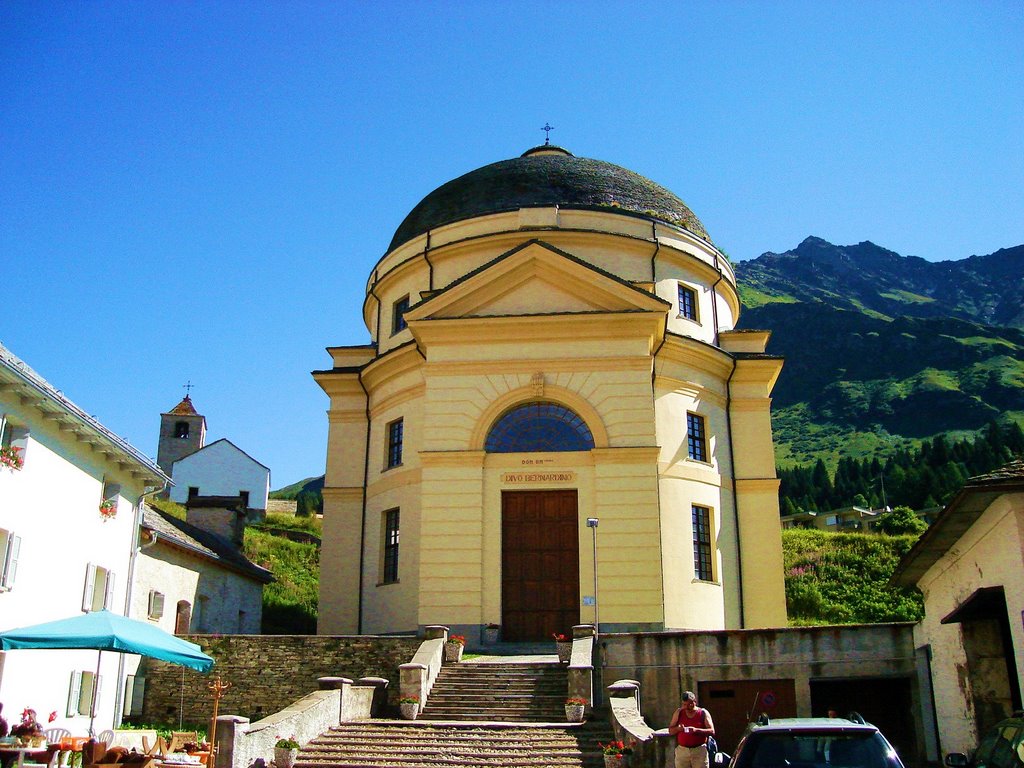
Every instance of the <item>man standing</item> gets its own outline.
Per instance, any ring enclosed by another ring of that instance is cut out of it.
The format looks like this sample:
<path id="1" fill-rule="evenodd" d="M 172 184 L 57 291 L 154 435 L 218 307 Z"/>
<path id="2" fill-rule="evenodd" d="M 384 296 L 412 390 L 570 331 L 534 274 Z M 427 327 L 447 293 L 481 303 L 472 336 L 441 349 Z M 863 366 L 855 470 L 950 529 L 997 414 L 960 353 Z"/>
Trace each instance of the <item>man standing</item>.
<path id="1" fill-rule="evenodd" d="M 672 717 L 669 727 L 669 734 L 675 736 L 677 741 L 674 756 L 674 768 L 709 768 L 709 759 L 707 745 L 708 737 L 715 735 L 714 726 L 710 713 L 705 709 L 698 707 L 695 694 L 689 690 L 683 693 L 681 706 Z"/>

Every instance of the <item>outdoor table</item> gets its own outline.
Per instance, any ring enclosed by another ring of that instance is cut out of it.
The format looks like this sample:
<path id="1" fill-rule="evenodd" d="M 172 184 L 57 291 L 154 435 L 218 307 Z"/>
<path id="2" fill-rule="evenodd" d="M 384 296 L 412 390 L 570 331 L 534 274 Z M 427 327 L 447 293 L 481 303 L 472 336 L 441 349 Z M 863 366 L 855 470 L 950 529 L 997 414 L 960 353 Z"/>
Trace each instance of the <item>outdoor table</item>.
<path id="1" fill-rule="evenodd" d="M 30 755 L 30 762 L 35 762 L 48 763 L 50 756 L 56 745 L 48 747 L 15 747 L 11 745 L 0 746 L 0 761 L 5 767 L 12 764 L 16 768 L 22 768 L 25 761 L 25 754 Z"/>

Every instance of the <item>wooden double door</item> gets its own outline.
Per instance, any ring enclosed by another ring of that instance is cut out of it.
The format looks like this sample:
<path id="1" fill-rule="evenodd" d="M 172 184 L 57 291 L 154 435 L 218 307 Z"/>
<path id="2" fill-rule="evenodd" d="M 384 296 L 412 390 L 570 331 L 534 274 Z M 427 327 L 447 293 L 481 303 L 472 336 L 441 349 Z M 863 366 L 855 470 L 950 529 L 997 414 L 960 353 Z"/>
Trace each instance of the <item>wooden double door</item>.
<path id="1" fill-rule="evenodd" d="M 509 642 L 550 641 L 554 632 L 569 633 L 580 617 L 579 545 L 577 492 L 573 490 L 551 491 L 505 491 L 502 496 L 502 639 Z"/>

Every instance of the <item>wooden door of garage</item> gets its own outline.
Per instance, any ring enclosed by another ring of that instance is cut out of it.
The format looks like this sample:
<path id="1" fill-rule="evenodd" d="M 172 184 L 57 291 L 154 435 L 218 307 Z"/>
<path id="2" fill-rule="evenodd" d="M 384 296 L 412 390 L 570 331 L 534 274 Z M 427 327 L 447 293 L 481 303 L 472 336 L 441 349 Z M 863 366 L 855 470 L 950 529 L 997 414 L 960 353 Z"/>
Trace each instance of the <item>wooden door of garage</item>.
<path id="1" fill-rule="evenodd" d="M 511 491 L 502 493 L 502 639 L 509 642 L 546 641 L 556 632 L 570 633 L 573 625 L 579 624 L 579 545 L 577 495 L 575 490 L 551 491 Z"/>
<path id="2" fill-rule="evenodd" d="M 771 718 L 796 717 L 795 685 L 793 679 L 769 679 L 763 680 L 710 681 L 700 683 L 697 692 L 699 705 L 708 709 L 712 716 L 716 730 L 716 740 L 721 750 L 733 754 L 736 745 L 748 722 L 755 719 L 763 712 Z"/>

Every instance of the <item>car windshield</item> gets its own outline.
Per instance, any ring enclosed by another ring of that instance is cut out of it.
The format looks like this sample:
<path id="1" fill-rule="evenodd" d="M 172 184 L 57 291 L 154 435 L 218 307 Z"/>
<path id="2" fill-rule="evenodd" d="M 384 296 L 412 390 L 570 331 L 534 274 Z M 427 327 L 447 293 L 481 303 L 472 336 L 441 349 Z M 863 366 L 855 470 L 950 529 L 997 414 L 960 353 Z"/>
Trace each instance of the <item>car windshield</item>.
<path id="1" fill-rule="evenodd" d="M 887 744 L 876 732 L 853 732 L 837 733 L 832 731 L 795 733 L 791 732 L 765 733 L 751 746 L 755 748 L 752 760 L 746 763 L 754 768 L 902 768 L 899 759 Z"/>

